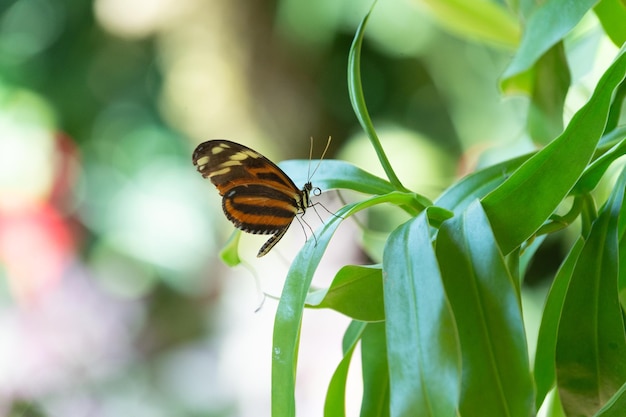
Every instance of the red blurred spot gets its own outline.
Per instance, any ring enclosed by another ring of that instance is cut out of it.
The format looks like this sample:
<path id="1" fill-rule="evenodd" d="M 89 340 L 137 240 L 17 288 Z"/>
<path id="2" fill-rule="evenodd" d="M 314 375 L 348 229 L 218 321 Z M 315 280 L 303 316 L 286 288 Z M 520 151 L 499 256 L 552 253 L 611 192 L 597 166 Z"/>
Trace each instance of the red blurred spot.
<path id="1" fill-rule="evenodd" d="M 11 291 L 18 302 L 23 303 L 31 303 L 58 284 L 65 268 L 68 264 L 74 251 L 74 243 L 70 231 L 63 218 L 50 206 L 35 206 L 11 212 L 0 212 L 0 258 L 6 271 Z"/>
<path id="2" fill-rule="evenodd" d="M 0 205 L 0 263 L 6 272 L 12 294 L 19 303 L 31 304 L 59 283 L 65 269 L 74 256 L 75 243 L 69 221 L 55 207 L 63 207 L 68 198 L 71 198 L 71 185 L 75 181 L 77 152 L 74 144 L 70 138 L 60 134 L 56 138 L 56 151 L 53 157 L 58 160 L 53 186 L 49 193 L 48 201 L 13 201 L 13 204 Z"/>

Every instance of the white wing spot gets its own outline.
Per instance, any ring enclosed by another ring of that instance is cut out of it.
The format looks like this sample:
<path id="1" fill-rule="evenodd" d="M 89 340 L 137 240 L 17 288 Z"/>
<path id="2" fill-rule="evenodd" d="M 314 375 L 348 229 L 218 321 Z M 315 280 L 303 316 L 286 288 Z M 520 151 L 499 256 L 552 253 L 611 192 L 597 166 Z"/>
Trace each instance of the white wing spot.
<path id="1" fill-rule="evenodd" d="M 247 150 L 242 152 L 243 153 L 248 157 L 252 157 L 252 158 L 256 159 L 260 157 L 261 157 L 261 155 L 255 152 L 250 150 Z"/>
<path id="2" fill-rule="evenodd" d="M 211 178 L 215 176 L 223 175 L 228 173 L 229 171 L 230 173 L 230 168 L 228 167 L 226 167 L 209 173 L 208 177 Z"/>
<path id="3" fill-rule="evenodd" d="M 246 159 L 250 156 L 245 152 L 240 152 L 230 156 L 230 160 L 233 161 L 241 161 Z"/>
<path id="4" fill-rule="evenodd" d="M 219 167 L 223 168 L 233 166 L 240 166 L 242 165 L 241 161 L 237 160 L 233 160 L 231 159 L 220 164 Z"/>
<path id="5" fill-rule="evenodd" d="M 209 160 L 209 158 L 208 156 L 204 156 L 200 158 L 196 161 L 196 162 L 198 166 L 200 166 L 208 164 Z"/>
<path id="6" fill-rule="evenodd" d="M 216 155 L 226 150 L 226 147 L 224 145 L 220 145 L 211 149 L 211 153 L 214 155 Z"/>

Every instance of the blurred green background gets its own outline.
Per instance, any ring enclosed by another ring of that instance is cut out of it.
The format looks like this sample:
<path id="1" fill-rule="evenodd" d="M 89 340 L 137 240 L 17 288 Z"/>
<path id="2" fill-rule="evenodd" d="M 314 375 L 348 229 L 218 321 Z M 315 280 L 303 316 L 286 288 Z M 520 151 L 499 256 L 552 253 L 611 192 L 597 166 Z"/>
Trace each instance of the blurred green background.
<path id="1" fill-rule="evenodd" d="M 383 175 L 350 107 L 346 84 L 347 55 L 356 27 L 371 5 L 361 0 L 264 0 L 3 0 L 0 4 L 0 404 L 1 416 L 269 416 L 271 328 L 276 301 L 267 299 L 260 310 L 258 285 L 269 294 L 279 294 L 290 256 L 304 241 L 296 226 L 265 260 L 253 258 L 263 239 L 244 236 L 241 251 L 251 266 L 229 271 L 217 257 L 233 228 L 222 215 L 218 193 L 196 173 L 190 159 L 193 148 L 205 139 L 225 138 L 246 144 L 274 160 L 308 157 L 311 136 L 315 139 L 314 157 L 318 157 L 328 136 L 332 136 L 331 154 Z M 533 148 L 525 131 L 527 99 L 502 97 L 497 80 L 513 53 L 519 32 L 516 20 L 502 22 L 508 37 L 476 40 L 453 25 L 440 24 L 432 10 L 433 1 L 380 0 L 369 25 L 361 63 L 368 106 L 391 161 L 405 185 L 432 198 L 460 176 L 480 166 Z M 299 410 L 304 417 L 321 415 L 324 391 L 341 354 L 340 337 L 348 321 L 335 314 L 316 310 L 305 317 L 302 339 Z M 584 51 L 601 51 L 605 42 L 591 15 L 567 44 L 575 61 L 570 62 L 576 87 L 567 99 L 571 114 L 586 98 L 597 74 Z M 359 249 L 357 227 L 346 226 L 318 280 L 329 280 L 340 265 L 370 259 Z M 374 229 L 387 230 L 397 224 L 375 214 L 368 221 Z M 330 208 L 340 203 L 332 195 L 325 200 Z M 358 380 L 351 394 L 359 396 Z"/>

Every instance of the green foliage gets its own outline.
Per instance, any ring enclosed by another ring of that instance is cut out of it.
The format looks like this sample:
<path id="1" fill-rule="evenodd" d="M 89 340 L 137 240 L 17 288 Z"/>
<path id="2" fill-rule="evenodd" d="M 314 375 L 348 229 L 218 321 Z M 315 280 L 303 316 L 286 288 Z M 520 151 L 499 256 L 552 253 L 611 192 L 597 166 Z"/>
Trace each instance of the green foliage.
<path id="1" fill-rule="evenodd" d="M 310 292 L 307 298 L 307 307 L 314 308 L 330 308 L 356 320 L 367 322 L 376 322 L 385 320 L 383 295 L 382 290 L 382 270 L 379 265 L 369 266 L 347 265 L 337 273 L 329 288 Z"/>
<path id="2" fill-rule="evenodd" d="M 424 416 L 453 415 L 458 401 L 460 368 L 458 339 L 452 311 L 446 297 L 435 252 L 430 242 L 429 223 L 423 213 L 399 227 L 390 235 L 383 255 L 383 267 L 387 275 L 384 286 L 385 306 L 389 359 L 389 372 L 392 389 L 390 400 L 391 415 L 408 415 L 413 410 L 423 410 Z M 425 249 L 416 252 L 417 247 Z"/>
<path id="3" fill-rule="evenodd" d="M 571 274 L 567 291 L 563 303 L 557 337 L 556 356 L 557 378 L 560 396 L 567 415 L 593 415 L 621 386 L 626 378 L 626 339 L 624 335 L 624 323 L 618 295 L 619 222 L 626 184 L 626 171 L 623 171 L 610 197 L 594 222 L 590 232 L 582 247 L 576 264 Z M 581 316 L 588 319 L 580 320 Z"/>
<path id="4" fill-rule="evenodd" d="M 533 2 L 515 2 L 513 9 L 527 21 L 518 50 L 501 81 L 506 91 L 522 89 L 531 95 L 527 129 L 541 149 L 474 172 L 450 187 L 434 203 L 404 187 L 393 170 L 367 110 L 360 75 L 361 49 L 369 14 L 361 21 L 349 54 L 348 84 L 352 106 L 378 157 L 388 180 L 381 179 L 341 161 L 323 161 L 316 182 L 326 189 L 341 188 L 372 195 L 340 209 L 302 249 L 289 270 L 276 315 L 273 340 L 272 411 L 274 416 L 296 416 L 295 384 L 303 308 L 331 308 L 354 319 L 344 337 L 343 358 L 330 382 L 325 405 L 325 416 L 344 416 L 346 375 L 355 349 L 361 343 L 363 378 L 362 416 L 534 416 L 552 391 L 546 410 L 550 416 L 616 416 L 623 412 L 626 395 L 626 341 L 620 296 L 626 290 L 626 274 L 619 261 L 626 260 L 626 216 L 622 215 L 626 177 L 623 164 L 614 164 L 625 152 L 626 127 L 619 124 L 626 72 L 626 50 L 623 46 L 598 83 L 592 95 L 562 130 L 563 104 L 571 82 L 562 40 L 598 2 L 586 1 L 549 0 L 536 7 Z M 380 266 L 344 266 L 328 289 L 310 291 L 310 282 L 336 228 L 347 218 L 374 205 L 397 205 L 412 216 L 388 235 Z M 526 266 L 545 235 L 567 228 L 578 237 L 554 278 L 544 309 L 535 353 L 529 351 L 522 307 L 522 284 Z M 438 19 L 450 17 L 456 29 L 470 37 L 510 44 L 516 35 L 506 22 L 486 33 L 466 28 L 506 12 L 494 3 L 459 25 L 463 2 L 426 2 Z M 623 29 L 608 14 L 620 12 L 620 2 L 601 1 L 594 10 L 614 43 L 624 39 Z M 593 192 L 602 180 L 611 181 L 609 167 L 622 170 L 606 201 Z M 308 161 L 294 161 L 281 165 L 296 178 Z M 570 209 L 563 216 L 556 213 L 571 199 Z M 581 228 L 570 226 L 581 218 Z"/>

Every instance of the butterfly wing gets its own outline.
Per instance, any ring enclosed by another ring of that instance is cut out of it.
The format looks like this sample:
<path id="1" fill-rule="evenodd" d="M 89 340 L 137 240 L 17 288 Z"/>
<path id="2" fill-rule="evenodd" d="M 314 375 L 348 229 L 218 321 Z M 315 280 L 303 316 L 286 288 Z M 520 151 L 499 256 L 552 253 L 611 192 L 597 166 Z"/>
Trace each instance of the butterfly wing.
<path id="1" fill-rule="evenodd" d="M 246 232 L 257 234 L 274 234 L 259 251 L 258 257 L 265 255 L 283 236 L 297 213 L 304 210 L 308 200 L 304 195 L 304 191 L 298 189 L 290 178 L 275 164 L 257 152 L 240 144 L 225 140 L 212 140 L 200 144 L 193 153 L 193 162 L 199 172 L 214 184 L 223 198 L 222 203 L 225 215 L 236 227 Z"/>
<path id="2" fill-rule="evenodd" d="M 259 153 L 241 144 L 225 140 L 211 140 L 198 145 L 193 154 L 193 162 L 197 169 L 205 178 L 209 178 L 223 197 L 228 190 L 237 185 L 255 184 L 259 183 L 267 185 L 284 192 L 299 195 L 299 190 L 288 176 L 275 164 Z"/>

